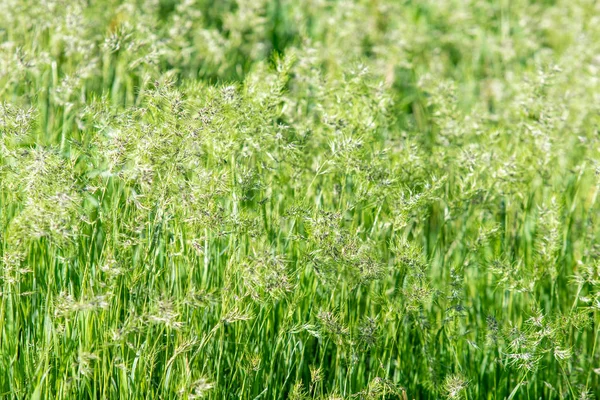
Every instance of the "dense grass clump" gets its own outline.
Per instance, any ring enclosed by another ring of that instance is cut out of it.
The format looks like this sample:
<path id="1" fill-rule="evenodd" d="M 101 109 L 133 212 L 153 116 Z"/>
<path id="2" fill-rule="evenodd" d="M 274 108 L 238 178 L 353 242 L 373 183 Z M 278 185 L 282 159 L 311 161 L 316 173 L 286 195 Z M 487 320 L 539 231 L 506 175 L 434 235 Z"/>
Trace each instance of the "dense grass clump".
<path id="1" fill-rule="evenodd" d="M 591 0 L 361 0 L 345 1 L 323 0 L 47 0 L 39 2 L 0 0 L 0 398 L 29 399 L 518 399 L 594 398 L 600 396 L 600 205 L 597 201 L 600 170 L 600 4 Z"/>

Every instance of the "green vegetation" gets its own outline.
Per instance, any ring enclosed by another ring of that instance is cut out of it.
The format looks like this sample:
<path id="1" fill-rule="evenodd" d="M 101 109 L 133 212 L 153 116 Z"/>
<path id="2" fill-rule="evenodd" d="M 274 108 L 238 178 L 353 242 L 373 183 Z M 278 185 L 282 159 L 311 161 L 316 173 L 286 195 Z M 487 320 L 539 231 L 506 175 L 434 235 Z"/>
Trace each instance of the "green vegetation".
<path id="1" fill-rule="evenodd" d="M 600 203 L 600 4 L 592 0 L 183 0 L 44 0 L 0 0 L 0 398 L 15 399 L 523 399 L 593 398 L 600 396 Z"/>

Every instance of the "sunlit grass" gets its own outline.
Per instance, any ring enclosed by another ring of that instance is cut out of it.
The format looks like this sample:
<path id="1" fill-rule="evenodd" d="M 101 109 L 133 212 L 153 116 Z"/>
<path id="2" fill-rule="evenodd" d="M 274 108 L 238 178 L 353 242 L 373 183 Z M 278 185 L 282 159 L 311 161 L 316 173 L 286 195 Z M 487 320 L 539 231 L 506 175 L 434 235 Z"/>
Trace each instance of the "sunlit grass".
<path id="1" fill-rule="evenodd" d="M 600 354 L 596 351 L 600 318 L 599 176 L 600 7 L 592 1 L 389 1 L 193 0 L 179 1 L 0 1 L 0 398 L 30 399 L 194 399 L 515 399 L 592 398 L 600 395 Z"/>

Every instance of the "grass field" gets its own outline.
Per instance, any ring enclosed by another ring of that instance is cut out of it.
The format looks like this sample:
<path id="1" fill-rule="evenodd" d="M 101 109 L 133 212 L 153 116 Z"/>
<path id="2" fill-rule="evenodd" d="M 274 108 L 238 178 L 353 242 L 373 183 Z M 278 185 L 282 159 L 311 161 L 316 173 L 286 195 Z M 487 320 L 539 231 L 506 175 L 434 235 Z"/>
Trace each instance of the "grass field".
<path id="1" fill-rule="evenodd" d="M 97 0 L 0 0 L 0 398 L 12 399 L 480 399 L 590 399 L 600 397 L 600 203 L 600 3 L 593 0 Z"/>

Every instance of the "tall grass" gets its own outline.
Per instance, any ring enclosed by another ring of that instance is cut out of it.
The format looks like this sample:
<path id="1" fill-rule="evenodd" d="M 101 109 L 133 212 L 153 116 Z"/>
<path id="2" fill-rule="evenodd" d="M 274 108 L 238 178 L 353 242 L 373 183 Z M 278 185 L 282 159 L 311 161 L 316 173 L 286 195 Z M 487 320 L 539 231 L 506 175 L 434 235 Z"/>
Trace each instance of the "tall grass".
<path id="1" fill-rule="evenodd" d="M 325 1 L 321 0 L 47 1 L 0 0 L 0 398 L 29 399 L 438 399 L 526 399 L 593 398 L 600 395 L 600 353 L 597 349 L 600 318 L 599 180 L 600 6 L 592 0 Z"/>

